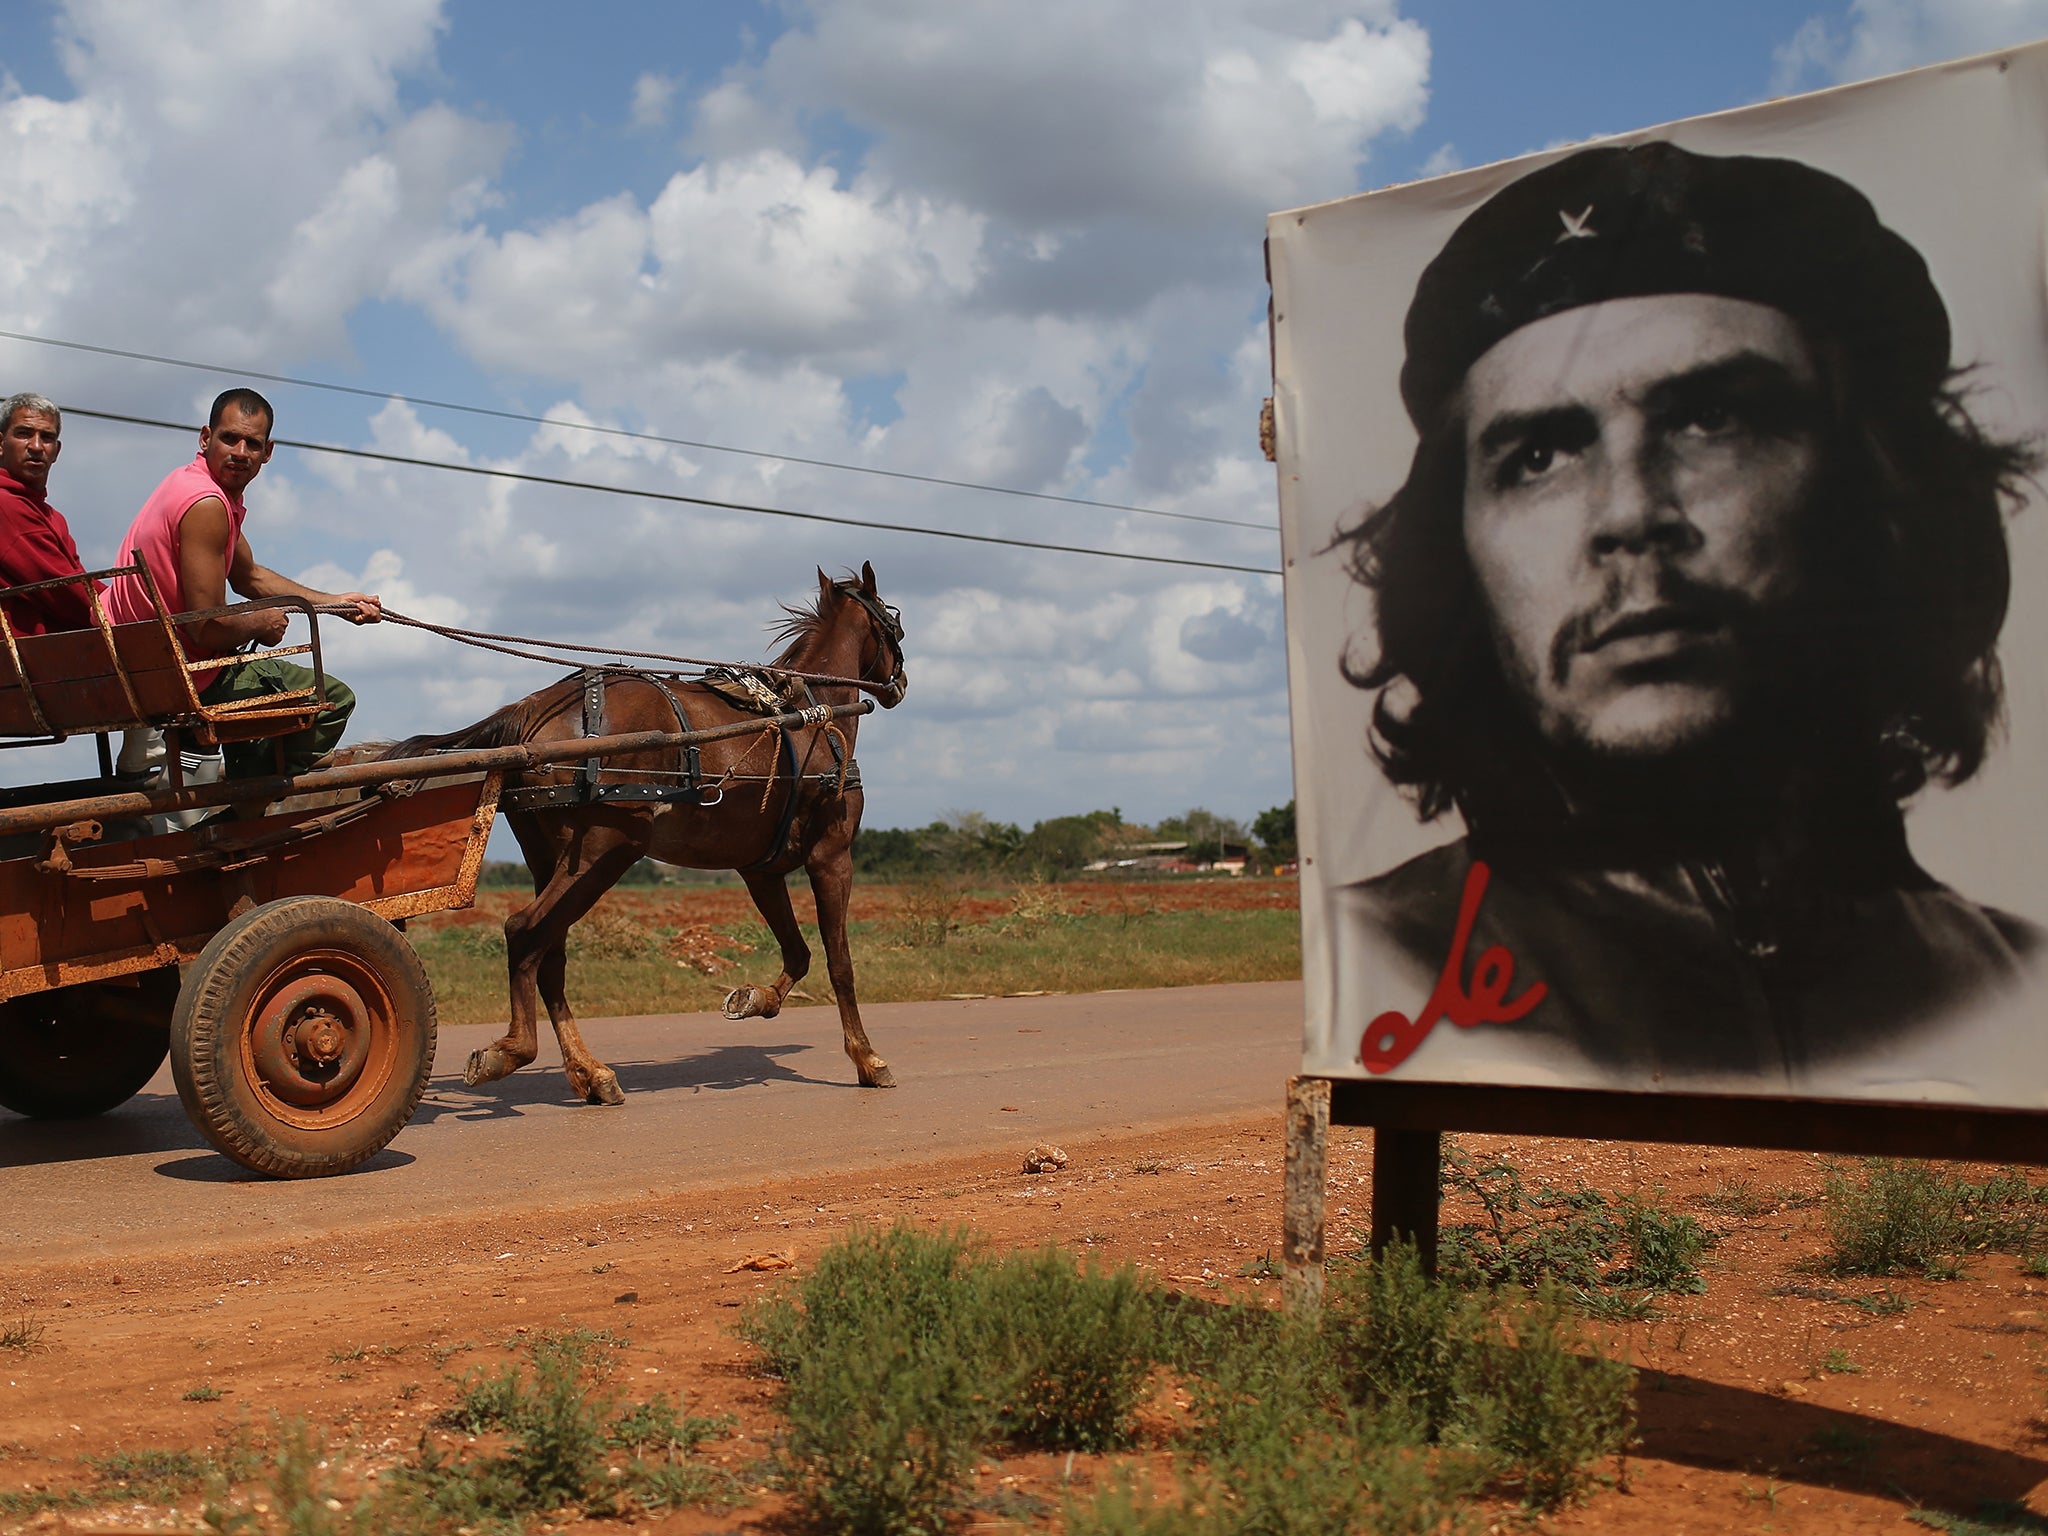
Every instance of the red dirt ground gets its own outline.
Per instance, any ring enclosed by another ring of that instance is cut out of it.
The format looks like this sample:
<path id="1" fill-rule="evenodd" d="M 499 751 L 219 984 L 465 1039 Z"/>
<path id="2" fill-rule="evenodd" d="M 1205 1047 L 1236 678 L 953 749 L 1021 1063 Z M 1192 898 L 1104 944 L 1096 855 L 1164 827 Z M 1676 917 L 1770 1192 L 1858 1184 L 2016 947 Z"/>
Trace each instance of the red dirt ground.
<path id="1" fill-rule="evenodd" d="M 1206 910 L 1294 909 L 1300 888 L 1292 878 L 1218 878 L 1167 881 L 1073 881 L 1031 886 L 1061 910 L 1075 915 Z M 711 886 L 630 886 L 614 888 L 598 905 L 646 924 L 676 926 L 697 923 L 717 925 L 755 920 L 755 910 L 743 885 Z M 918 887 L 861 882 L 855 886 L 851 916 L 856 922 L 903 918 L 919 900 Z M 524 888 L 491 887 L 478 890 L 475 906 L 421 920 L 422 926 L 488 923 L 495 927 L 530 898 Z M 984 922 L 1011 914 L 1017 905 L 1013 894 L 964 896 L 953 915 L 959 924 Z M 806 884 L 792 879 L 790 889 L 799 919 L 815 923 L 815 910 Z"/>
<path id="2" fill-rule="evenodd" d="M 614 1380 L 632 1394 L 681 1387 L 692 1411 L 737 1414 L 739 1431 L 711 1449 L 738 1469 L 758 1459 L 773 1428 L 771 1384 L 749 1374 L 749 1352 L 729 1331 L 739 1307 L 778 1277 L 733 1266 L 784 1251 L 800 1270 L 853 1220 L 965 1224 L 999 1245 L 1063 1244 L 1129 1263 L 1196 1294 L 1274 1301 L 1275 1284 L 1238 1273 L 1278 1243 L 1281 1149 L 1277 1118 L 1071 1145 L 1064 1172 L 1025 1176 L 1022 1153 L 664 1201 L 621 1203 L 266 1245 L 222 1243 L 139 1261 L 39 1268 L 14 1264 L 0 1281 L 0 1325 L 27 1318 L 45 1326 L 39 1348 L 0 1354 L 0 1488 L 63 1487 L 85 1480 L 80 1457 L 121 1449 L 196 1447 L 275 1412 L 306 1416 L 329 1440 L 386 1463 L 407 1455 L 465 1367 L 498 1364 L 520 1331 L 579 1325 L 628 1335 Z M 1818 1276 L 1820 1163 L 1804 1155 L 1470 1136 L 1471 1152 L 1507 1151 L 1530 1180 L 1655 1195 L 1725 1234 L 1706 1262 L 1707 1294 L 1666 1299 L 1663 1319 L 1617 1330 L 1639 1369 L 1640 1442 L 1614 1486 L 1542 1524 L 1561 1532 L 1902 1530 L 1901 1515 L 1922 1505 L 1970 1516 L 1988 1499 L 2048 1512 L 2048 1441 L 2042 1420 L 2048 1288 L 2002 1257 L 1976 1260 L 1961 1281 L 1839 1281 Z M 983 1493 L 1021 1489 L 1057 1504 L 1105 1475 L 1104 1462 L 1036 1456 L 986 1464 Z M 1356 1248 L 1350 1225 L 1365 1220 L 1370 1145 L 1362 1133 L 1333 1132 L 1329 1210 L 1334 1252 Z M 0 1530 L 191 1530 L 190 1499 L 182 1511 L 128 1505 L 6 1522 Z M 676 1514 L 588 1528 L 665 1534 L 769 1530 L 781 1504 L 763 1492 L 738 1511 Z M 1746 1220 L 1709 1214 L 1698 1201 L 1739 1184 L 1771 1208 Z M 1880 1316 L 1846 1303 L 1887 1286 L 1911 1306 Z M 967 1530 L 1057 1529 L 1053 1516 L 1032 1527 L 977 1512 Z M 474 1345 L 436 1366 L 433 1347 Z M 202 1384 L 223 1394 L 215 1401 L 185 1401 Z"/>

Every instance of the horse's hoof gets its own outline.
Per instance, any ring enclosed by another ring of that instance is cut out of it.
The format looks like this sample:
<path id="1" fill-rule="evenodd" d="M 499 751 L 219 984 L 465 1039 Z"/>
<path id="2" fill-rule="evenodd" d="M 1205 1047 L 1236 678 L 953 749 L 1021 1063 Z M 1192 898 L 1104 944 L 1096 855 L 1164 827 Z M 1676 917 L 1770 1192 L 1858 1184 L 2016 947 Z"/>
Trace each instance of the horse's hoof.
<path id="1" fill-rule="evenodd" d="M 625 1102 L 625 1097 L 618 1084 L 615 1072 L 608 1068 L 601 1067 L 591 1075 L 591 1080 L 584 1094 L 586 1104 L 605 1106 L 622 1106 Z"/>
<path id="2" fill-rule="evenodd" d="M 466 1085 L 473 1088 L 503 1078 L 516 1070 L 517 1064 L 505 1052 L 495 1047 L 473 1050 L 465 1067 L 463 1077 Z"/>
<path id="3" fill-rule="evenodd" d="M 893 1073 L 886 1062 L 877 1059 L 866 1071 L 859 1072 L 860 1080 L 863 1086 L 879 1088 L 892 1088 L 897 1085 Z"/>
<path id="4" fill-rule="evenodd" d="M 780 1005 L 770 990 L 751 985 L 745 985 L 728 992 L 723 1008 L 723 1017 L 734 1021 L 757 1017 L 771 1020 L 778 1014 Z"/>

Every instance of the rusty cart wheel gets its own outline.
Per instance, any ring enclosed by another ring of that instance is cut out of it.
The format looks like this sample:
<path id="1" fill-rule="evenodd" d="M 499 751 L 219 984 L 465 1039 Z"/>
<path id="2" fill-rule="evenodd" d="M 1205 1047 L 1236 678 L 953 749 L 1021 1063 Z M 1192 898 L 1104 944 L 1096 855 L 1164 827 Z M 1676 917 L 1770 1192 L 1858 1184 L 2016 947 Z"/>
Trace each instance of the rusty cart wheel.
<path id="1" fill-rule="evenodd" d="M 436 1018 L 430 982 L 412 946 L 387 921 L 349 902 L 331 897 L 296 897 L 266 903 L 230 923 L 207 945 L 186 976 L 171 1026 L 171 1060 L 179 1093 L 191 1118 L 218 1151 L 252 1170 L 288 1179 L 345 1173 L 375 1155 L 407 1124 L 424 1090 L 435 1054 Z"/>
<path id="2" fill-rule="evenodd" d="M 146 973 L 133 983 L 84 984 L 17 998 L 0 1005 L 0 1105 L 35 1119 L 68 1119 L 95 1116 L 119 1106 L 140 1091 L 162 1066 L 169 1044 L 169 1021 L 178 989 L 177 971 L 173 968 Z"/>

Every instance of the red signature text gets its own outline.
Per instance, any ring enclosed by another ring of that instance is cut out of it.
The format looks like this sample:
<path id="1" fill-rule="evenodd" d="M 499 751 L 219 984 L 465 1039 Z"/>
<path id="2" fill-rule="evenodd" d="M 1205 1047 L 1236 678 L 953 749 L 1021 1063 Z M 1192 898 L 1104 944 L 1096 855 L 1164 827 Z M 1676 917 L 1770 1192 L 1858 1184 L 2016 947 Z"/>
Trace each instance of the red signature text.
<path id="1" fill-rule="evenodd" d="M 1505 999 L 1513 979 L 1514 959 L 1504 945 L 1493 945 L 1482 952 L 1472 970 L 1471 989 L 1467 992 L 1462 981 L 1466 952 L 1491 872 L 1485 862 L 1473 862 L 1464 887 L 1455 934 L 1438 979 L 1424 1009 L 1413 1019 L 1392 1009 L 1375 1018 L 1363 1037 L 1360 1060 L 1370 1073 L 1384 1073 L 1401 1063 L 1417 1048 L 1440 1019 L 1449 1018 L 1456 1026 L 1468 1028 L 1483 1023 L 1509 1023 L 1526 1016 L 1547 994 L 1547 985 L 1537 981 L 1511 1002 Z"/>

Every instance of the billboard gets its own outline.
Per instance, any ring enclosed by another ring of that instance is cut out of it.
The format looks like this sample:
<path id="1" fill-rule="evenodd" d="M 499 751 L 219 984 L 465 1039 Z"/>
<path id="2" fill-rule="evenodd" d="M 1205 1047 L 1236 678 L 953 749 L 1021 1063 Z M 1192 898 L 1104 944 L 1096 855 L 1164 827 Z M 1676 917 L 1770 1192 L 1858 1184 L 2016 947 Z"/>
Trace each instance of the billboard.
<path id="1" fill-rule="evenodd" d="M 2048 1109 L 2048 511 L 2035 478 L 2048 416 L 2048 45 L 2038 45 L 1289 211 L 1270 219 L 1275 394 L 1307 987 L 1303 1072 L 1321 1076 Z"/>

